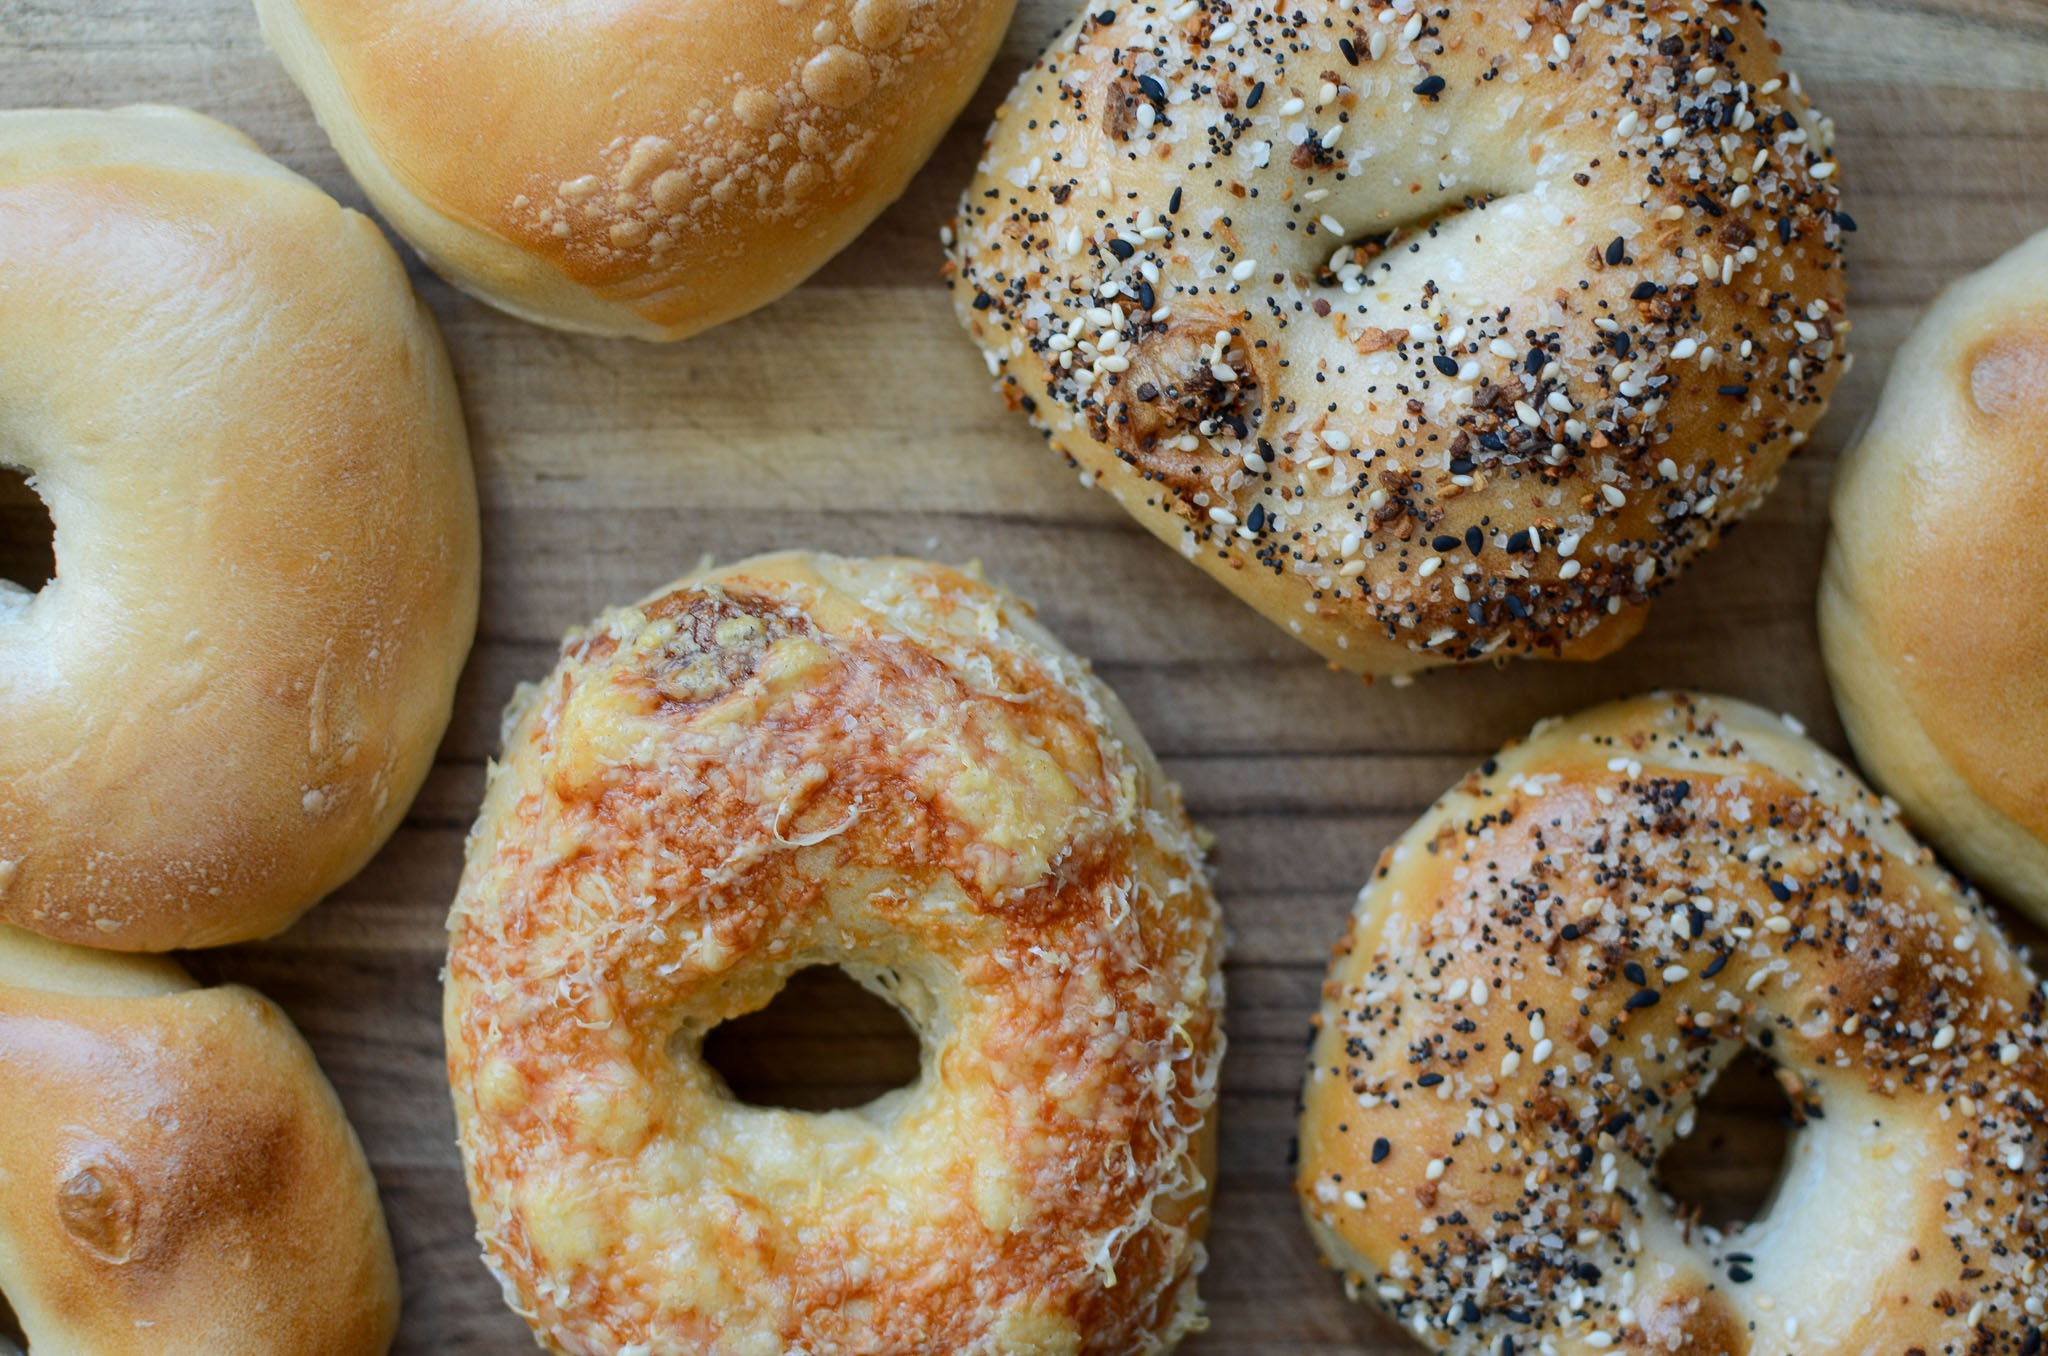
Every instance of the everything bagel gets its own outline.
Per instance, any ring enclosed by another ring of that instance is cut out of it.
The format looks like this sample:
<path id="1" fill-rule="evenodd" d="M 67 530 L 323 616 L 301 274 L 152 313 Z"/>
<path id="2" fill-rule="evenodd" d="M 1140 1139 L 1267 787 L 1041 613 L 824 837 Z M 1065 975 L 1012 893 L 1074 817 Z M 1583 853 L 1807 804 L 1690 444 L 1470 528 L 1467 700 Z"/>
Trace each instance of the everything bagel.
<path id="1" fill-rule="evenodd" d="M 1001 111 L 950 235 L 954 300 L 1012 401 L 1144 525 L 1336 664 L 1376 674 L 1518 654 L 1592 659 L 1635 633 L 1647 599 L 1761 499 L 1820 414 L 1843 361 L 1844 285 L 1832 134 L 1780 69 L 1757 6 L 1707 3 L 1352 5 L 1326 0 L 1275 9 L 1225 0 L 1163 0 L 1090 9 L 1026 75 Z"/>
<path id="2" fill-rule="evenodd" d="M 1113 696 L 1009 597 L 959 572 L 920 562 L 788 554 L 699 573 L 569 635 L 556 672 L 518 698 L 453 911 L 445 1022 L 463 1153 L 487 1262 L 549 1350 L 584 1356 L 661 1352 L 1160 1352 L 1196 1324 L 1220 1035 L 1219 918 L 1177 795 Z M 901 1009 L 925 1040 L 921 1078 L 861 1109 L 810 1114 L 738 1103 L 699 1054 L 707 1030 L 767 1004 L 791 973 L 835 964 Z"/>
<path id="3" fill-rule="evenodd" d="M 1955 883 L 1847 769 L 1758 709 L 1723 699 L 1670 695 L 1611 705 L 1538 729 L 1462 782 L 1382 856 L 1332 966 L 1305 1090 L 1298 1190 L 1327 1260 L 1427 1345 L 1452 1352 L 1809 1353 L 2038 1354 L 2048 1317 L 2048 1024 L 2042 988 L 1984 907 Z M 1688 1228 L 1661 1199 L 1653 1171 L 1717 1073 L 1746 1046 L 1770 1057 L 1802 1114 L 1773 1203 L 1759 1220 L 1725 1234 Z"/>

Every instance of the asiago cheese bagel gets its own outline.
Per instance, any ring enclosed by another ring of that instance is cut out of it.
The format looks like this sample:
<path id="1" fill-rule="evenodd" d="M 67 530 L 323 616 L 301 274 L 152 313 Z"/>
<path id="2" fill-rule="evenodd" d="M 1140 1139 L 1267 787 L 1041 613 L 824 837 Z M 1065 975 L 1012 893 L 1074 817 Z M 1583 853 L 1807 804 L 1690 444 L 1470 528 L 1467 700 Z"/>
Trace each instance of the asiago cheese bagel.
<path id="1" fill-rule="evenodd" d="M 1219 917 L 1180 801 L 1113 695 L 1008 596 L 961 572 L 922 562 L 782 554 L 697 573 L 569 635 L 556 671 L 517 699 L 454 906 L 444 1011 L 460 1139 L 486 1259 L 548 1350 L 585 1356 L 688 1350 L 752 1352 L 1142 1353 L 1163 1351 L 1197 1324 L 1221 1030 Z M 814 1114 L 738 1103 L 700 1056 L 706 1032 L 768 1003 L 791 973 L 811 965 L 837 965 L 902 1010 L 925 1044 L 920 1079 L 861 1108 Z"/>

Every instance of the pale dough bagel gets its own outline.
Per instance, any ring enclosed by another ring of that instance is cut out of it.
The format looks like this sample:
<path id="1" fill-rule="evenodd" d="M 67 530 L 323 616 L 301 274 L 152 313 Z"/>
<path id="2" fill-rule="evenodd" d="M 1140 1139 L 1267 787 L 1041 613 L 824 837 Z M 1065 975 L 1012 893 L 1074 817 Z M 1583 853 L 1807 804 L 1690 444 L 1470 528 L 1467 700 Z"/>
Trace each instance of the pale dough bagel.
<path id="1" fill-rule="evenodd" d="M 256 0 L 266 35 L 370 199 L 436 270 L 475 296 L 527 320 L 567 330 L 657 340 L 680 339 L 774 301 L 838 252 L 901 193 L 971 95 L 999 45 L 1015 0 L 615 0 L 599 5 L 400 0 Z"/>
<path id="2" fill-rule="evenodd" d="M 169 961 L 87 951 L 0 925 L 0 1288 L 35 1356 L 378 1356 L 391 1343 L 400 1306 L 396 1270 L 374 1181 L 337 1098 L 289 1019 L 269 1001 L 241 986 L 201 988 Z"/>
<path id="3" fill-rule="evenodd" d="M 57 577 L 34 596 L 0 582 L 0 919 L 73 942 L 124 950 L 203 946 L 273 934 L 359 869 L 400 820 L 433 759 L 474 626 L 478 570 L 476 505 L 461 412 L 439 337 L 378 230 L 220 124 L 182 110 L 0 112 L 0 462 L 25 466 L 54 519 Z"/>
<path id="4" fill-rule="evenodd" d="M 1756 6 L 1683 3 L 1356 8 L 1323 0 L 1277 12 L 1191 0 L 1171 5 L 1116 4 L 1086 13 L 1021 80 L 996 122 L 952 232 L 954 299 L 1010 399 L 1140 522 L 1334 663 L 1371 675 L 1515 654 L 1593 659 L 1639 630 L 1645 602 L 1764 495 L 1819 416 L 1843 362 L 1844 285 L 1830 129 L 1782 72 Z"/>
<path id="5" fill-rule="evenodd" d="M 1886 390 L 1867 430 L 1839 468 L 1832 500 L 1833 529 L 1818 604 L 1823 655 L 1847 732 L 1865 769 L 1936 846 L 1993 893 L 2048 925 L 2048 553 L 2043 550 L 2041 505 L 2048 485 L 2048 232 L 1946 291 L 1899 351 Z"/>
<path id="6" fill-rule="evenodd" d="M 570 634 L 556 672 L 516 701 L 453 913 L 445 1018 L 460 1137 L 487 1261 L 549 1350 L 583 1356 L 657 1352 L 1137 1353 L 1162 1351 L 1201 1321 L 1195 1286 L 1210 1195 L 1210 1128 L 1222 1044 L 1219 916 L 1179 799 L 1113 695 L 1009 596 L 957 571 L 923 562 L 783 554 L 698 573 Z M 811 1114 L 739 1104 L 699 1056 L 708 1029 L 767 1004 L 790 973 L 835 964 L 901 1009 L 925 1041 L 920 1080 L 859 1109 Z"/>
<path id="7" fill-rule="evenodd" d="M 2048 1024 L 2042 988 L 1986 909 L 1947 875 L 1852 773 L 1779 720 L 1739 701 L 1663 694 L 1545 723 L 1448 793 L 1380 859 L 1327 981 L 1305 1092 L 1298 1190 L 1325 1257 L 1425 1344 L 1464 1356 L 1602 1351 L 1733 1356 L 2038 1353 L 2048 1317 Z M 1775 1196 L 1759 1220 L 1725 1234 L 1684 1224 L 1661 1197 L 1653 1170 L 1714 1078 L 1745 1045 L 1765 1053 L 1802 1113 Z"/>

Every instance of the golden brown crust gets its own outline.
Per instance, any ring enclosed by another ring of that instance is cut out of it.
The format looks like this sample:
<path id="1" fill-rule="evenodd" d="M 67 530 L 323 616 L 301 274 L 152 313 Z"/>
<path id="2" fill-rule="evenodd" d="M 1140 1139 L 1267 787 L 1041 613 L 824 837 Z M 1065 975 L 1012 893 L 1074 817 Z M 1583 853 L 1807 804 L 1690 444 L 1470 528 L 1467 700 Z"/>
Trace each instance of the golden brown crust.
<path id="1" fill-rule="evenodd" d="M 0 455 L 25 462 L 56 523 L 57 578 L 34 597 L 0 587 L 0 919 L 71 941 L 129 951 L 208 945 L 272 934 L 355 872 L 398 823 L 432 760 L 473 628 L 479 563 L 474 491 L 459 407 L 439 337 L 377 230 L 219 124 L 179 110 L 0 113 Z"/>
<path id="2" fill-rule="evenodd" d="M 1147 527 L 1330 660 L 1372 674 L 1513 654 L 1593 659 L 1639 630 L 1646 601 L 1763 496 L 1821 413 L 1843 359 L 1844 293 L 1831 131 L 1782 73 L 1756 7 L 1677 3 L 1362 10 L 1326 2 L 1284 12 L 1199 0 L 1170 10 L 1132 5 L 1084 15 L 1027 74 L 1004 107 L 952 231 L 955 304 L 1015 403 Z"/>
<path id="3" fill-rule="evenodd" d="M 1898 354 L 1880 406 L 1839 472 L 1832 506 L 1834 523 L 1819 609 L 1824 652 L 1846 727 L 1864 765 L 1934 843 L 1991 890 L 2048 921 L 2048 565 L 2043 565 L 2041 509 L 2048 490 L 2048 233 L 1945 292 Z"/>
<path id="4" fill-rule="evenodd" d="M 1457 1353 L 1631 1351 L 1980 1353 L 2037 1351 L 2048 1316 L 2048 1015 L 2040 986 L 1977 898 L 1961 891 L 1846 768 L 1760 710 L 1724 699 L 1669 694 L 1615 704 L 1544 726 L 1467 778 L 1383 855 L 1332 966 L 1306 1084 L 1298 1190 L 1327 1257 L 1429 1345 Z M 1696 1100 L 1745 1044 L 1774 1060 L 1799 1118 L 1782 1182 L 1764 1218 L 1723 1235 L 1677 1217 L 1654 1184 L 1658 1155 L 1690 1127 Z"/>
<path id="5" fill-rule="evenodd" d="M 1180 801 L 1111 694 L 1003 593 L 935 564 L 785 554 L 698 574 L 570 635 L 555 673 L 521 698 L 476 831 L 453 920 L 445 1018 L 462 1145 L 487 1260 L 550 1350 L 587 1354 L 709 1344 L 732 1350 L 1156 1353 L 1200 1321 L 1195 1289 L 1210 1189 L 1208 1129 L 1222 1044 L 1219 920 Z M 926 1040 L 921 1081 L 862 1109 L 813 1115 L 737 1104 L 697 1055 L 708 1028 L 767 1003 L 791 971 L 835 963 L 900 1006 Z"/>
<path id="6" fill-rule="evenodd" d="M 499 3 L 420 4 L 415 0 L 260 0 L 265 32 L 372 201 L 442 274 L 484 299 L 535 322 L 596 333 L 676 340 L 772 301 L 839 250 L 900 193 L 979 82 L 1006 27 L 1014 0 L 814 0 L 804 4 L 634 0 L 597 7 L 519 6 L 513 20 Z"/>
<path id="7" fill-rule="evenodd" d="M 168 963 L 81 951 L 0 926 L 0 1186 L 0 1284 L 35 1352 L 91 1352 L 95 1356 L 375 1356 L 388 1348 L 399 1315 L 396 1272 L 374 1183 L 333 1092 L 283 1012 L 243 987 L 200 989 Z"/>

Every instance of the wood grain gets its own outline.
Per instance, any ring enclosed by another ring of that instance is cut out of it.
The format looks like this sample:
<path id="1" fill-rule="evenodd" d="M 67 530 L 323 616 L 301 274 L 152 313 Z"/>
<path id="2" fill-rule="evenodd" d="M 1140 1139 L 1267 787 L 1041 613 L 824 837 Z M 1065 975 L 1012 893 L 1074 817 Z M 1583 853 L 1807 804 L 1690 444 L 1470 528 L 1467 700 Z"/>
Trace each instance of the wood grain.
<path id="1" fill-rule="evenodd" d="M 1317 1263 L 1286 1188 L 1294 1086 L 1327 950 L 1376 852 L 1471 763 L 1540 716 L 1652 685 L 1702 685 L 1793 712 L 1838 751 L 1842 740 L 1815 653 L 1811 612 L 1833 459 L 1871 405 L 1895 346 L 1937 288 L 2048 224 L 2048 5 L 2036 0 L 1780 0 L 1771 17 L 1792 64 L 1839 127 L 1849 207 L 1861 226 L 1851 251 L 1855 366 L 1819 434 L 1763 510 L 1662 602 L 1646 635 L 1613 661 L 1591 668 L 1532 665 L 1441 676 L 1403 691 L 1334 674 L 1133 527 L 1105 497 L 1089 493 L 996 398 L 939 285 L 937 238 L 1003 89 L 1067 15 L 1058 0 L 1025 0 L 1000 62 L 967 114 L 902 201 L 812 282 L 768 309 L 682 346 L 661 348 L 556 335 L 503 318 L 413 267 L 454 353 L 477 454 L 487 550 L 483 621 L 439 766 L 399 834 L 361 876 L 284 938 L 193 959 L 203 975 L 252 982 L 298 1019 L 346 1102 L 378 1173 L 399 1249 L 408 1305 L 398 1351 L 455 1356 L 531 1349 L 477 1259 L 452 1136 L 438 1020 L 443 921 L 503 703 L 515 682 L 544 672 L 563 628 L 676 576 L 708 552 L 723 559 L 784 545 L 981 559 L 1118 688 L 1217 839 L 1214 868 L 1233 932 L 1221 1185 L 1206 1292 L 1214 1326 L 1186 1347 L 1192 1356 L 1407 1351 L 1402 1336 L 1343 1297 Z M 363 201 L 260 39 L 252 13 L 233 0 L 0 0 L 0 105 L 183 102 L 231 122 L 348 203 Z M 841 989 L 806 982 L 807 1001 L 779 1007 L 732 1054 L 736 1080 L 761 1099 L 856 1095 L 900 1077 L 909 1048 Z M 1784 1104 L 1766 1078 L 1731 1078 L 1670 1183 L 1711 1214 L 1760 1199 Z M 0 574 L 35 569 L 42 522 L 19 489 L 0 484 Z"/>

